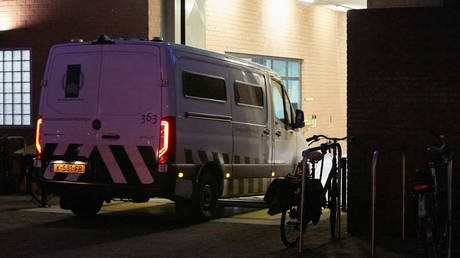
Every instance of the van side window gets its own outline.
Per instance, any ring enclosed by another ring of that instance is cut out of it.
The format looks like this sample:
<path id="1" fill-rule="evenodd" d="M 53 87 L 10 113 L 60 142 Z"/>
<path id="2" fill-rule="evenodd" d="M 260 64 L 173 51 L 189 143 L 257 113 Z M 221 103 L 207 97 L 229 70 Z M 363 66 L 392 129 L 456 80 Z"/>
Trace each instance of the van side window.
<path id="1" fill-rule="evenodd" d="M 273 89 L 273 101 L 275 117 L 282 121 L 284 124 L 285 120 L 285 116 L 283 99 L 283 95 L 281 86 L 278 82 L 271 80 L 271 84 Z"/>
<path id="2" fill-rule="evenodd" d="M 80 81 L 81 71 L 81 65 L 68 65 L 67 68 L 66 76 L 65 93 L 65 97 L 68 98 L 78 98 L 79 96 Z"/>
<path id="3" fill-rule="evenodd" d="M 226 93 L 225 80 L 223 79 L 207 76 L 188 72 L 184 72 L 182 77 L 183 81 L 183 94 L 187 97 L 191 97 L 214 100 L 226 101 L 227 98 Z"/>
<path id="4" fill-rule="evenodd" d="M 264 105 L 264 101 L 263 97 L 264 97 L 262 88 L 254 85 L 247 84 L 240 82 L 235 82 L 234 84 L 235 96 L 235 100 L 237 104 L 242 104 L 246 105 L 263 107 Z"/>

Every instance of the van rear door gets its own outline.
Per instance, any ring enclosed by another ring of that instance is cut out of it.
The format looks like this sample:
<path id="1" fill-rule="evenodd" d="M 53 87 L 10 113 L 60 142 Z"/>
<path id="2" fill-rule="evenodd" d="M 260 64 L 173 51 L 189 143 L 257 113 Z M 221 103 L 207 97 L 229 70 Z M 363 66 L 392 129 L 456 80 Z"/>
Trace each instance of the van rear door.
<path id="1" fill-rule="evenodd" d="M 154 170 L 159 142 L 161 111 L 161 88 L 160 57 L 159 48 L 151 45 L 118 45 L 104 45 L 102 53 L 102 59 L 97 117 L 100 122 L 100 128 L 97 133 L 97 144 L 106 165 L 116 183 L 141 184 L 148 184 L 153 182 Z"/>
<path id="2" fill-rule="evenodd" d="M 159 48 L 151 45 L 127 45 L 123 44 L 103 45 L 62 45 L 52 48 L 44 80 L 48 81 L 42 91 L 40 112 L 44 120 L 41 130 L 41 142 L 44 146 L 42 158 L 45 162 L 61 160 L 69 161 L 80 160 L 88 160 L 88 167 L 91 171 L 84 174 L 62 173 L 54 173 L 49 165 L 44 172 L 44 179 L 104 183 L 150 184 L 154 182 L 153 168 L 157 162 L 161 113 L 161 89 Z"/>

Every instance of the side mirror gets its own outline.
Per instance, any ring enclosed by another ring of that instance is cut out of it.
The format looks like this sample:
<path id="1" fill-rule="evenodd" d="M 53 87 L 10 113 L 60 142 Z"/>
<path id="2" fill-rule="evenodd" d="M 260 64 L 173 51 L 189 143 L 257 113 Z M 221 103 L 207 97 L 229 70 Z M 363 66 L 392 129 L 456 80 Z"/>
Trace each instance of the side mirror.
<path id="1" fill-rule="evenodd" d="M 302 110 L 298 109 L 296 111 L 296 116 L 295 121 L 294 128 L 301 128 L 305 126 L 304 118 L 304 114 Z"/>

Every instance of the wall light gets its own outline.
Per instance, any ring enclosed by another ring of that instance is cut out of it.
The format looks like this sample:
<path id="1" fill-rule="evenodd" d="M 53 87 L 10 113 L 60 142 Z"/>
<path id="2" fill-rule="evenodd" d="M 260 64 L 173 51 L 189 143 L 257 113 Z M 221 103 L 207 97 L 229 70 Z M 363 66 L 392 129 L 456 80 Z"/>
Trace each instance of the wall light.
<path id="1" fill-rule="evenodd" d="M 288 15 L 288 2 L 287 4 L 285 0 L 271 0 L 270 5 L 270 12 L 272 16 L 272 17 L 276 17 L 276 19 L 279 23 L 280 19 L 281 21 L 285 21 L 287 19 Z"/>
<path id="2" fill-rule="evenodd" d="M 0 15 L 0 31 L 2 31 L 11 30 L 13 27 L 12 23 L 9 18 L 6 17 L 2 15 Z"/>

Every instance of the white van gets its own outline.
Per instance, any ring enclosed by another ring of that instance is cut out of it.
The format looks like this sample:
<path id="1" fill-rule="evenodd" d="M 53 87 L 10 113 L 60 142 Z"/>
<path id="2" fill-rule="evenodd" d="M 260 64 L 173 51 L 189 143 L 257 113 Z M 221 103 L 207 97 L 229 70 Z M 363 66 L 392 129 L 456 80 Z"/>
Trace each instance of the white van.
<path id="1" fill-rule="evenodd" d="M 272 180 L 293 171 L 301 156 L 301 151 L 307 147 L 299 128 L 303 126 L 303 114 L 301 110 L 294 111 L 278 75 L 265 67 L 230 56 L 190 47 L 157 41 L 113 39 L 101 36 L 97 41 L 61 44 L 51 47 L 42 84 L 36 144 L 38 157 L 36 164 L 40 169 L 47 190 L 61 196 L 61 207 L 70 209 L 77 215 L 92 215 L 98 212 L 104 200 L 108 201 L 113 198 L 127 198 L 136 202 L 146 201 L 151 197 L 164 197 L 176 201 L 176 210 L 181 213 L 192 212 L 206 218 L 214 217 L 218 198 L 258 195 L 264 194 Z"/>

